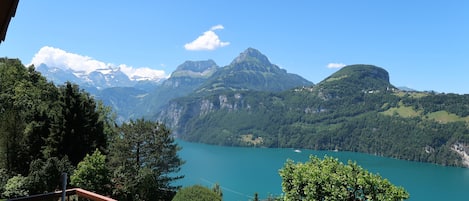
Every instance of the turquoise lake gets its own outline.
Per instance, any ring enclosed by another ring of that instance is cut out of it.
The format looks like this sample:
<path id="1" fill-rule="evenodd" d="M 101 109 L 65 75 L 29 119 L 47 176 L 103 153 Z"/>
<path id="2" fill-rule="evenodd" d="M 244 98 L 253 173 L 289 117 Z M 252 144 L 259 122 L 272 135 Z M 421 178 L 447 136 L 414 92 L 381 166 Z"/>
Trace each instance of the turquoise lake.
<path id="1" fill-rule="evenodd" d="M 265 198 L 269 195 L 281 195 L 281 179 L 278 172 L 288 158 L 298 162 L 303 162 L 308 160 L 309 155 L 314 154 L 321 158 L 325 155 L 336 157 L 345 162 L 349 160 L 356 161 L 359 165 L 372 172 L 377 173 L 386 178 L 396 185 L 403 186 L 410 194 L 410 201 L 457 200 L 469 200 L 469 169 L 463 168 L 447 167 L 431 164 L 406 161 L 358 153 L 304 150 L 298 153 L 291 149 L 249 148 L 217 146 L 187 142 L 178 140 L 177 143 L 183 148 L 179 153 L 181 158 L 186 161 L 180 173 L 186 176 L 177 183 L 184 186 L 196 184 L 211 187 L 217 182 L 223 189 L 223 201 L 246 201 L 251 200 L 255 192 L 259 193 L 259 198 Z"/>

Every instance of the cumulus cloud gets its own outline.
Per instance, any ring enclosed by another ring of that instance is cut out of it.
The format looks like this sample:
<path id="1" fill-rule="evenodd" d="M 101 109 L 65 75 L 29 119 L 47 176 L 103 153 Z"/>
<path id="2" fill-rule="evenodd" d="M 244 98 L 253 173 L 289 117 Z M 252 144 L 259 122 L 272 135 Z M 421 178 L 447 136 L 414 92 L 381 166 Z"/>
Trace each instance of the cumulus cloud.
<path id="1" fill-rule="evenodd" d="M 71 69 L 74 71 L 79 71 L 83 72 L 87 74 L 94 71 L 101 70 L 101 72 L 105 72 L 105 70 L 119 69 L 131 79 L 143 80 L 144 79 L 152 79 L 163 78 L 168 77 L 163 70 L 156 70 L 146 67 L 135 68 L 131 66 L 125 64 L 121 64 L 117 66 L 113 64 L 100 61 L 94 59 L 90 57 L 72 53 L 67 52 L 61 49 L 47 46 L 44 46 L 35 54 L 31 62 L 32 65 L 38 66 L 41 64 L 46 64 L 47 66 L 60 68 L 64 69 Z"/>
<path id="2" fill-rule="evenodd" d="M 230 44 L 230 42 L 222 42 L 219 38 L 219 36 L 214 32 L 217 30 L 221 30 L 225 28 L 221 25 L 218 25 L 211 27 L 211 29 L 203 33 L 203 34 L 193 41 L 184 45 L 184 49 L 192 51 L 209 50 L 214 50 L 218 48 L 226 46 Z"/>
<path id="3" fill-rule="evenodd" d="M 30 64 L 37 66 L 41 64 L 45 64 L 52 67 L 56 67 L 66 69 L 70 68 L 75 71 L 83 71 L 87 73 L 91 72 L 97 69 L 103 69 L 109 66 L 103 62 L 95 60 L 90 57 L 67 52 L 58 48 L 51 47 L 47 46 L 44 46 L 35 54 Z"/>
<path id="4" fill-rule="evenodd" d="M 347 65 L 344 64 L 342 63 L 329 63 L 327 66 L 327 68 L 341 68 Z"/>

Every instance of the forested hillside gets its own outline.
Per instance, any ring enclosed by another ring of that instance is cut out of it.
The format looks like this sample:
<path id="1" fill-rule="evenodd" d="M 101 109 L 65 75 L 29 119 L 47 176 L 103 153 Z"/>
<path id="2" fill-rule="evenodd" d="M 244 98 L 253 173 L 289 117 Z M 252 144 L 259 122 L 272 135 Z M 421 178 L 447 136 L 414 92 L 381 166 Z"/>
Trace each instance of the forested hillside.
<path id="1" fill-rule="evenodd" d="M 388 72 L 381 68 L 369 65 L 352 65 L 343 68 L 316 85 L 297 88 L 280 92 L 263 92 L 251 90 L 228 90 L 203 95 L 197 94 L 173 100 L 160 115 L 160 119 L 171 125 L 180 138 L 191 141 L 232 146 L 287 147 L 361 152 L 409 160 L 431 162 L 446 165 L 467 166 L 459 154 L 463 154 L 469 139 L 469 95 L 463 95 L 426 92 L 408 92 L 400 91 L 389 82 Z"/>
<path id="2" fill-rule="evenodd" d="M 123 200 L 135 200 L 139 198 L 145 200 L 170 200 L 177 189 L 171 182 L 183 177 L 177 174 L 183 162 L 176 153 L 180 148 L 175 143 L 170 131 L 161 123 L 140 119 L 118 126 L 112 117 L 110 108 L 103 105 L 78 86 L 69 82 L 59 86 L 47 81 L 33 66 L 25 67 L 16 59 L 0 58 L 0 201 L 4 198 L 12 198 L 55 191 L 59 187 L 61 174 L 66 173 L 70 176 L 69 187 L 78 187 Z M 135 153 L 136 148 L 142 151 Z"/>

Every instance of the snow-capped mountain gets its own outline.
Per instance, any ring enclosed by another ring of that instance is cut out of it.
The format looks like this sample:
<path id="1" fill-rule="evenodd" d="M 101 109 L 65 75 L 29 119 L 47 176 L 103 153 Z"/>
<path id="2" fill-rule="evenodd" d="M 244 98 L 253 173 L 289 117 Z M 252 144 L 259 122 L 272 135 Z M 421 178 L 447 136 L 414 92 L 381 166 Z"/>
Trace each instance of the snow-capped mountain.
<path id="1" fill-rule="evenodd" d="M 159 83 L 167 78 L 164 71 L 147 68 L 134 68 L 123 64 L 119 65 L 109 64 L 93 59 L 89 57 L 67 52 L 60 49 L 46 46 L 40 49 L 38 53 L 33 57 L 31 64 L 35 65 L 37 70 L 50 80 L 57 84 L 62 84 L 67 81 L 70 81 L 76 83 L 85 88 L 94 88 L 99 90 L 112 87 L 132 87 L 141 84 L 142 82 L 146 83 L 155 84 Z"/>

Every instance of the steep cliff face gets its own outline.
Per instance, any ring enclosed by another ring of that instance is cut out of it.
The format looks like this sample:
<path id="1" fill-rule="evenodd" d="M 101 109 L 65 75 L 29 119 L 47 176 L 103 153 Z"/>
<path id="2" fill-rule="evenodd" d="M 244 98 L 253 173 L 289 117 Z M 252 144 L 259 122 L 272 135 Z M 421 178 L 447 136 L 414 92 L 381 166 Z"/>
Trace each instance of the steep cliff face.
<path id="1" fill-rule="evenodd" d="M 205 61 L 187 61 L 177 67 L 177 69 L 172 73 L 170 77 L 166 80 L 157 88 L 152 91 L 146 96 L 141 105 L 146 110 L 142 112 L 145 116 L 153 116 L 160 111 L 161 107 L 167 104 L 172 99 L 186 96 L 191 93 L 201 85 L 211 76 L 217 71 L 219 67 L 217 65 L 213 60 L 207 60 Z"/>
<path id="2" fill-rule="evenodd" d="M 204 116 L 216 112 L 223 111 L 228 113 L 243 110 L 249 110 L 251 107 L 251 105 L 246 103 L 244 99 L 243 94 L 239 93 L 231 93 L 226 93 L 208 96 L 201 97 L 190 99 L 184 98 L 176 99 L 170 102 L 170 104 L 159 114 L 157 119 L 161 120 L 174 129 L 173 132 L 177 135 L 183 134 L 185 130 L 186 124 L 195 118 Z"/>
<path id="3" fill-rule="evenodd" d="M 453 144 L 452 143 L 451 150 L 457 153 L 461 158 L 461 162 L 464 167 L 468 167 L 469 169 L 469 145 L 459 142 L 457 142 Z"/>
<path id="4" fill-rule="evenodd" d="M 161 111 L 160 115 L 158 118 L 171 128 L 176 128 L 178 127 L 183 113 L 184 107 L 176 102 L 173 102 L 169 104 L 165 110 Z"/>

